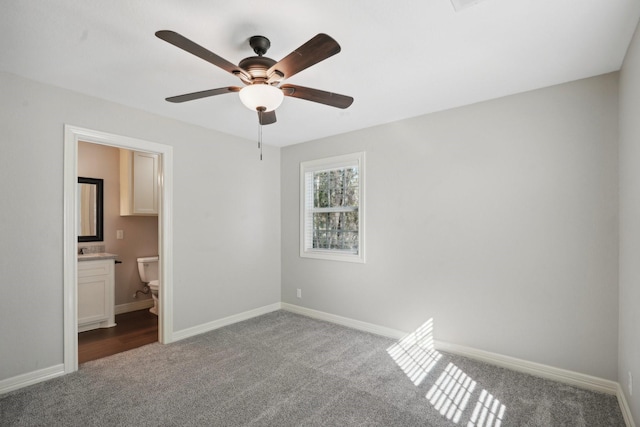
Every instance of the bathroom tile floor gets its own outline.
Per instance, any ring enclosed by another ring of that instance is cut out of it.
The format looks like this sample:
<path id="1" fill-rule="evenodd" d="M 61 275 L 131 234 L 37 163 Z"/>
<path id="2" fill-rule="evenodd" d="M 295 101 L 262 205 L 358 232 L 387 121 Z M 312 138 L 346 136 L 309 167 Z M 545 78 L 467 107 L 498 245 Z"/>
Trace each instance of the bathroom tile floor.
<path id="1" fill-rule="evenodd" d="M 81 364 L 85 362 L 102 358 L 158 341 L 158 317 L 147 310 L 147 309 L 121 314 L 115 316 L 116 326 L 111 328 L 96 329 L 89 331 L 78 333 L 78 362 Z"/>

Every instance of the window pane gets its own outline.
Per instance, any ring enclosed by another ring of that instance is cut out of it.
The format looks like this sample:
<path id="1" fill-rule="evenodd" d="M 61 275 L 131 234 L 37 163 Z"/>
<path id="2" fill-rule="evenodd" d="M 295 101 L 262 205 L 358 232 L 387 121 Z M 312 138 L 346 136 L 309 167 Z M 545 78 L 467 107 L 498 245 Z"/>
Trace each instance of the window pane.
<path id="1" fill-rule="evenodd" d="M 314 207 L 329 207 L 329 174 L 326 170 L 322 172 L 316 172 L 314 175 Z"/>
<path id="2" fill-rule="evenodd" d="M 357 167 L 351 167 L 349 168 L 343 168 L 326 171 L 318 171 L 313 174 L 314 208 L 319 208 L 348 206 L 358 206 L 358 196 L 359 192 Z"/>
<path id="3" fill-rule="evenodd" d="M 358 247 L 358 211 L 313 213 L 313 248 L 357 251 Z"/>

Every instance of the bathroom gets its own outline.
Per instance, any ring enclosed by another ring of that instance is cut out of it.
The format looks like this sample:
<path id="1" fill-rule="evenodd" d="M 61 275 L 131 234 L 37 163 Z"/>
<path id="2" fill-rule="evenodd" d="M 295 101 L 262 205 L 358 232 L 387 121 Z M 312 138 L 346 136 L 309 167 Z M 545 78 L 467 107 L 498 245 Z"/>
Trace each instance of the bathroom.
<path id="1" fill-rule="evenodd" d="M 95 329 L 79 333 L 78 347 L 80 363 L 97 357 L 83 355 L 87 344 L 96 347 L 112 346 L 111 350 L 102 348 L 106 355 L 125 350 L 130 348 L 120 348 L 114 342 L 126 340 L 113 340 L 119 330 L 134 331 L 145 331 L 145 335 L 153 335 L 153 341 L 158 341 L 157 332 L 158 316 L 148 311 L 155 306 L 151 291 L 141 280 L 137 258 L 155 256 L 159 253 L 158 230 L 158 215 L 152 213 L 144 215 L 121 215 L 121 164 L 132 152 L 109 146 L 78 141 L 78 177 L 101 179 L 103 183 L 103 237 L 101 241 L 89 242 L 78 242 L 78 252 L 106 252 L 117 255 L 114 270 L 114 309 L 116 327 Z M 90 353 L 97 354 L 94 348 Z"/>

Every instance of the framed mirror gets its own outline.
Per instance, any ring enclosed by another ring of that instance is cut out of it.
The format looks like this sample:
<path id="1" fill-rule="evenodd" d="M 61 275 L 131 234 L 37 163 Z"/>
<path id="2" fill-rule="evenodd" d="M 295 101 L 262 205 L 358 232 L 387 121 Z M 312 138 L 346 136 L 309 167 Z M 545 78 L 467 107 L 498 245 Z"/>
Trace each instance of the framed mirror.
<path id="1" fill-rule="evenodd" d="M 78 242 L 88 242 L 103 241 L 103 180 L 95 178 L 78 177 L 78 213 Z"/>

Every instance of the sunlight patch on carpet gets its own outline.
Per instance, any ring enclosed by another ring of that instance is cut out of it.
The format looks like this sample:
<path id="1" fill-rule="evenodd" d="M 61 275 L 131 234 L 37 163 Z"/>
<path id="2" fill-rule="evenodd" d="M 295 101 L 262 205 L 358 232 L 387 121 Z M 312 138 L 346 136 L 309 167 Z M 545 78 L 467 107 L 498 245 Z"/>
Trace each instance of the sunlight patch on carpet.
<path id="1" fill-rule="evenodd" d="M 434 347 L 433 332 L 433 319 L 430 319 L 413 332 L 409 334 L 387 349 L 388 353 L 409 378 L 416 386 L 420 384 L 431 370 L 435 366 L 442 356 Z"/>
<path id="2" fill-rule="evenodd" d="M 425 396 L 429 402 L 442 416 L 456 424 L 460 423 L 463 419 L 468 420 L 467 427 L 500 427 L 507 407 L 484 388 L 479 394 L 476 390 L 478 385 L 474 379 L 453 363 L 448 363 Z M 435 349 L 433 334 L 433 319 L 431 318 L 413 332 L 404 337 L 396 343 L 387 348 L 387 352 L 415 386 L 419 386 L 439 362 L 443 355 Z M 472 412 L 469 402 L 477 396 L 477 402 Z"/>
<path id="3" fill-rule="evenodd" d="M 456 423 L 460 421 L 462 414 L 477 384 L 473 379 L 452 363 L 449 363 L 438 379 L 427 393 L 426 397 L 433 406 L 437 410 L 448 419 Z"/>
<path id="4" fill-rule="evenodd" d="M 485 390 L 484 389 L 481 393 L 477 403 L 467 427 L 500 427 L 503 419 L 506 408 L 499 400 Z"/>

